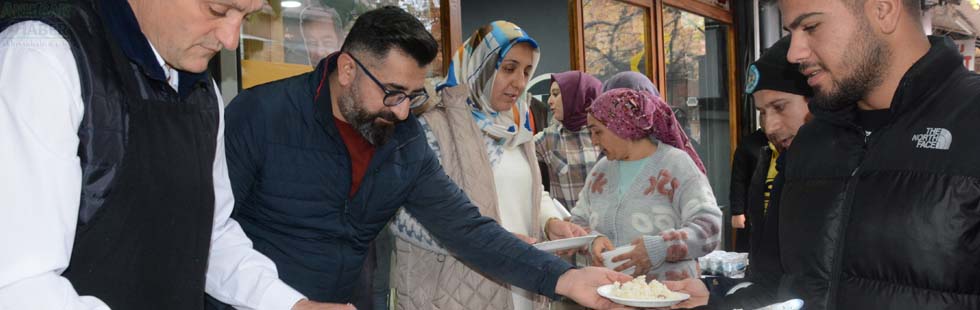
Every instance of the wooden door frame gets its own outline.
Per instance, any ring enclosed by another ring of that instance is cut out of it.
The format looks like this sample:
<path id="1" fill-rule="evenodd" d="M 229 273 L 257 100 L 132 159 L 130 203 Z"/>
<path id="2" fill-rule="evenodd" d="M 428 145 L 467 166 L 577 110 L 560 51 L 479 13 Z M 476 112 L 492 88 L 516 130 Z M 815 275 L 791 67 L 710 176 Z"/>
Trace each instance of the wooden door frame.
<path id="1" fill-rule="evenodd" d="M 462 36 L 461 7 L 460 0 L 439 0 L 440 6 L 440 23 L 442 35 L 441 39 L 443 60 L 442 73 L 443 77 L 447 74 L 451 64 L 452 57 L 455 52 L 462 44 Z"/>
<path id="2" fill-rule="evenodd" d="M 728 68 L 729 108 L 733 122 L 730 121 L 732 144 L 730 154 L 733 154 L 740 136 L 738 131 L 741 113 L 737 107 L 738 99 L 742 93 L 741 88 L 736 86 L 736 71 L 735 43 L 737 39 L 734 29 L 734 19 L 731 11 L 704 2 L 688 0 L 611 0 L 641 7 L 646 9 L 646 21 L 650 39 L 646 44 L 646 49 L 651 52 L 646 55 L 647 76 L 663 91 L 666 87 L 666 55 L 664 39 L 663 11 L 666 5 L 712 19 L 728 25 L 726 37 L 728 41 L 727 47 Z M 587 71 L 585 56 L 584 37 L 583 0 L 568 0 L 569 12 L 570 67 L 574 70 Z"/>
<path id="3" fill-rule="evenodd" d="M 650 51 L 644 54 L 647 76 L 662 90 L 661 81 L 665 80 L 664 67 L 662 28 L 659 21 L 662 14 L 660 0 L 611 0 L 639 7 L 645 11 L 645 27 L 650 38 L 645 43 L 645 51 Z M 583 0 L 568 0 L 570 29 L 569 33 L 570 47 L 570 67 L 574 70 L 586 72 L 586 66 L 584 42 L 584 31 Z"/>

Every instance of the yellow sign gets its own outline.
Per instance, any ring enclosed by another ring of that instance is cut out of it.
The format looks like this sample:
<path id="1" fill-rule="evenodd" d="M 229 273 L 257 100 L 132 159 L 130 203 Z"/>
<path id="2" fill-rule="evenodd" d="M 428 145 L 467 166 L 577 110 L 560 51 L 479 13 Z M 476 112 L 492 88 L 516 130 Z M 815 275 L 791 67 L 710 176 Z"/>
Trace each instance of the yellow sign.
<path id="1" fill-rule="evenodd" d="M 630 64 L 630 69 L 631 71 L 640 72 L 645 72 L 644 68 L 640 68 L 640 64 L 645 58 L 645 51 L 642 51 L 638 53 L 631 57 Z"/>

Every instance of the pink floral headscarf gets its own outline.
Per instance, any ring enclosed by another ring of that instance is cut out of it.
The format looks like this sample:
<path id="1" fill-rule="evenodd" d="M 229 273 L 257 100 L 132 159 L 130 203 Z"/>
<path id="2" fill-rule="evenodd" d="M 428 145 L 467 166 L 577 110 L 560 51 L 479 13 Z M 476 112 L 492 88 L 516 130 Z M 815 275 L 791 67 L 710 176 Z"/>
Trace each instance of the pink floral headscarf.
<path id="1" fill-rule="evenodd" d="M 650 137 L 686 152 L 702 172 L 707 173 L 703 163 L 690 142 L 669 106 L 659 97 L 647 92 L 628 89 L 613 89 L 603 94 L 595 100 L 589 111 L 594 118 L 605 125 L 612 132 L 622 139 L 634 140 Z"/>

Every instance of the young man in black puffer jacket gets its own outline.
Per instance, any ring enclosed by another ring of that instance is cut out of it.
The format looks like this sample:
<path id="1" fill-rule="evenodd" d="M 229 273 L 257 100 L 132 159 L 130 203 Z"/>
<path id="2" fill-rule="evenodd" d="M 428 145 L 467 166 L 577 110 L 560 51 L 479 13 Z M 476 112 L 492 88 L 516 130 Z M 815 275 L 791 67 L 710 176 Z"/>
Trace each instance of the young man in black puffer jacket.
<path id="1" fill-rule="evenodd" d="M 799 64 L 815 94 L 810 106 L 814 119 L 802 128 L 785 157 L 784 182 L 779 203 L 779 254 L 784 272 L 779 291 L 804 299 L 806 309 L 980 309 L 980 210 L 980 117 L 980 77 L 964 68 L 962 58 L 948 38 L 928 37 L 923 33 L 919 0 L 780 0 L 783 22 L 793 37 L 787 60 Z"/>
<path id="2" fill-rule="evenodd" d="M 922 32 L 920 1 L 898 0 L 845 0 L 823 1 L 784 0 L 779 2 L 783 20 L 793 37 L 787 60 L 798 64 L 816 93 L 810 105 L 816 118 L 802 128 L 787 155 L 780 218 L 780 254 L 785 274 L 782 285 L 804 299 L 808 309 L 980 309 L 980 198 L 980 114 L 980 76 L 964 69 L 962 57 L 948 38 L 928 37 Z"/>

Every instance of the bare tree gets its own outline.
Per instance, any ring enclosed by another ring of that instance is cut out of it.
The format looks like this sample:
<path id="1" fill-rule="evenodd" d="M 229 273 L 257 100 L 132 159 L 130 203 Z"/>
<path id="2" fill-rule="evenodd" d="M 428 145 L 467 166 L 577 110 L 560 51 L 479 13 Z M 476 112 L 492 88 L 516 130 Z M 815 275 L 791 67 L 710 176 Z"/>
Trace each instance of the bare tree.
<path id="1" fill-rule="evenodd" d="M 585 33 L 585 43 L 587 67 L 591 73 L 602 79 L 618 72 L 630 70 L 632 57 L 645 51 L 645 40 L 649 39 L 649 35 L 645 28 L 646 23 L 644 9 L 625 3 L 613 0 L 585 0 L 583 6 L 585 15 L 583 26 Z"/>

